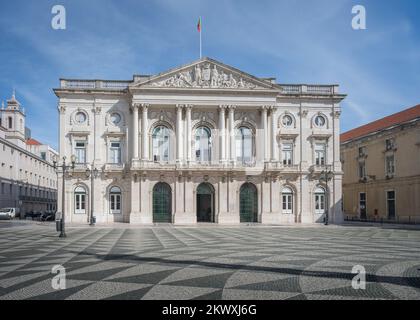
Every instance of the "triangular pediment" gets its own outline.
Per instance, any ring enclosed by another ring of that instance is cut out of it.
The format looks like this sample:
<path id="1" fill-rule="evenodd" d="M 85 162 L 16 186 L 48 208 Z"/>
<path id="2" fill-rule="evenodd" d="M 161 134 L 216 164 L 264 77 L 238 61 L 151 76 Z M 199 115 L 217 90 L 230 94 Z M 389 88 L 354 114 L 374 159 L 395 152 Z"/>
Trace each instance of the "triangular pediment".
<path id="1" fill-rule="evenodd" d="M 266 80 L 260 79 L 244 72 L 209 58 L 203 58 L 192 63 L 159 74 L 151 77 L 146 80 L 139 81 L 130 86 L 132 88 L 161 88 L 198 89 L 226 89 L 249 90 L 280 90 L 277 86 Z"/>

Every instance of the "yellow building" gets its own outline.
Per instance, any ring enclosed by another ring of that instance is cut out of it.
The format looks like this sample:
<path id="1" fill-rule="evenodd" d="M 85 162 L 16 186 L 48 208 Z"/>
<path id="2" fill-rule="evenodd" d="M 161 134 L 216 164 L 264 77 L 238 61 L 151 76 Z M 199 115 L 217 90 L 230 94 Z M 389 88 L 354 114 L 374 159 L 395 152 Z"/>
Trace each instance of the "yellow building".
<path id="1" fill-rule="evenodd" d="M 346 132 L 341 135 L 341 159 L 343 163 L 343 203 L 344 217 L 350 219 L 387 220 L 403 222 L 420 222 L 420 105 L 408 109 Z"/>

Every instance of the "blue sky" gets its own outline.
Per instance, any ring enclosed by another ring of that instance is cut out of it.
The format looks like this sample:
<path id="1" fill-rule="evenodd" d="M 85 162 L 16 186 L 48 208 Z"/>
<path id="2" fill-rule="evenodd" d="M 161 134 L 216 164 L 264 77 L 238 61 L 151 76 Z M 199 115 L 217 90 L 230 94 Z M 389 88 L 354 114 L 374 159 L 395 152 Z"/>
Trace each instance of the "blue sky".
<path id="1" fill-rule="evenodd" d="M 387 1 L 379 0 L 275 0 L 271 1 L 223 0 L 202 1 L 198 0 L 114 0 L 16 0 L 0 2 L 0 101 L 9 98 L 14 88 L 28 115 L 27 124 L 32 130 L 32 136 L 56 147 L 58 127 L 57 100 L 51 88 L 58 87 L 60 77 L 81 78 L 131 79 L 133 74 L 153 74 L 196 60 L 199 54 L 198 37 L 196 26 L 199 15 L 203 20 L 203 54 L 257 76 L 265 77 L 274 76 L 279 83 L 305 83 L 340 84 L 341 91 L 349 95 L 343 105 L 342 126 L 343 131 L 420 103 L 420 20 L 417 15 L 420 11 L 420 0 Z M 53 30 L 51 26 L 51 7 L 57 4 L 63 4 L 67 11 L 67 30 Z M 367 13 L 367 30 L 354 31 L 351 27 L 352 7 L 357 4 L 365 5 Z"/>

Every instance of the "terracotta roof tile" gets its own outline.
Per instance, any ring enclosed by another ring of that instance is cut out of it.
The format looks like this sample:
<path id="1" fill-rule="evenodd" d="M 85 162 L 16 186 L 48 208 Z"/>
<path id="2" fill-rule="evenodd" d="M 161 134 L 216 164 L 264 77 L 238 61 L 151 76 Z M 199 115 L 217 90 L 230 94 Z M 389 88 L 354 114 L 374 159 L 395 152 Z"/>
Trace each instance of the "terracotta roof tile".
<path id="1" fill-rule="evenodd" d="M 351 130 L 341 134 L 340 137 L 341 143 L 361 137 L 377 131 L 385 129 L 420 117 L 420 104 L 413 107 L 391 115 Z"/>
<path id="2" fill-rule="evenodd" d="M 34 139 L 28 139 L 27 141 L 26 139 L 26 144 L 29 145 L 41 145 L 41 143 Z"/>

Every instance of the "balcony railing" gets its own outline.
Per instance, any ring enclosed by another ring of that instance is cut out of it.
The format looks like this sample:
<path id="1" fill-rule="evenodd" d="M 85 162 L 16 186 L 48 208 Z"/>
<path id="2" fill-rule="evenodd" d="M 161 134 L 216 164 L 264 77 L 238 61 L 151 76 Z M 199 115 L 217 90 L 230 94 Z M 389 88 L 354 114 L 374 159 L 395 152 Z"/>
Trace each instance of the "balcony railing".
<path id="1" fill-rule="evenodd" d="M 280 84 L 283 90 L 282 94 L 307 94 L 326 95 L 330 95 L 337 94 L 338 92 L 338 86 L 336 85 L 298 85 Z"/>
<path id="2" fill-rule="evenodd" d="M 60 87 L 64 89 L 95 89 L 118 90 L 122 90 L 127 89 L 131 81 L 124 81 L 102 80 L 70 80 L 62 79 L 60 82 Z"/>

